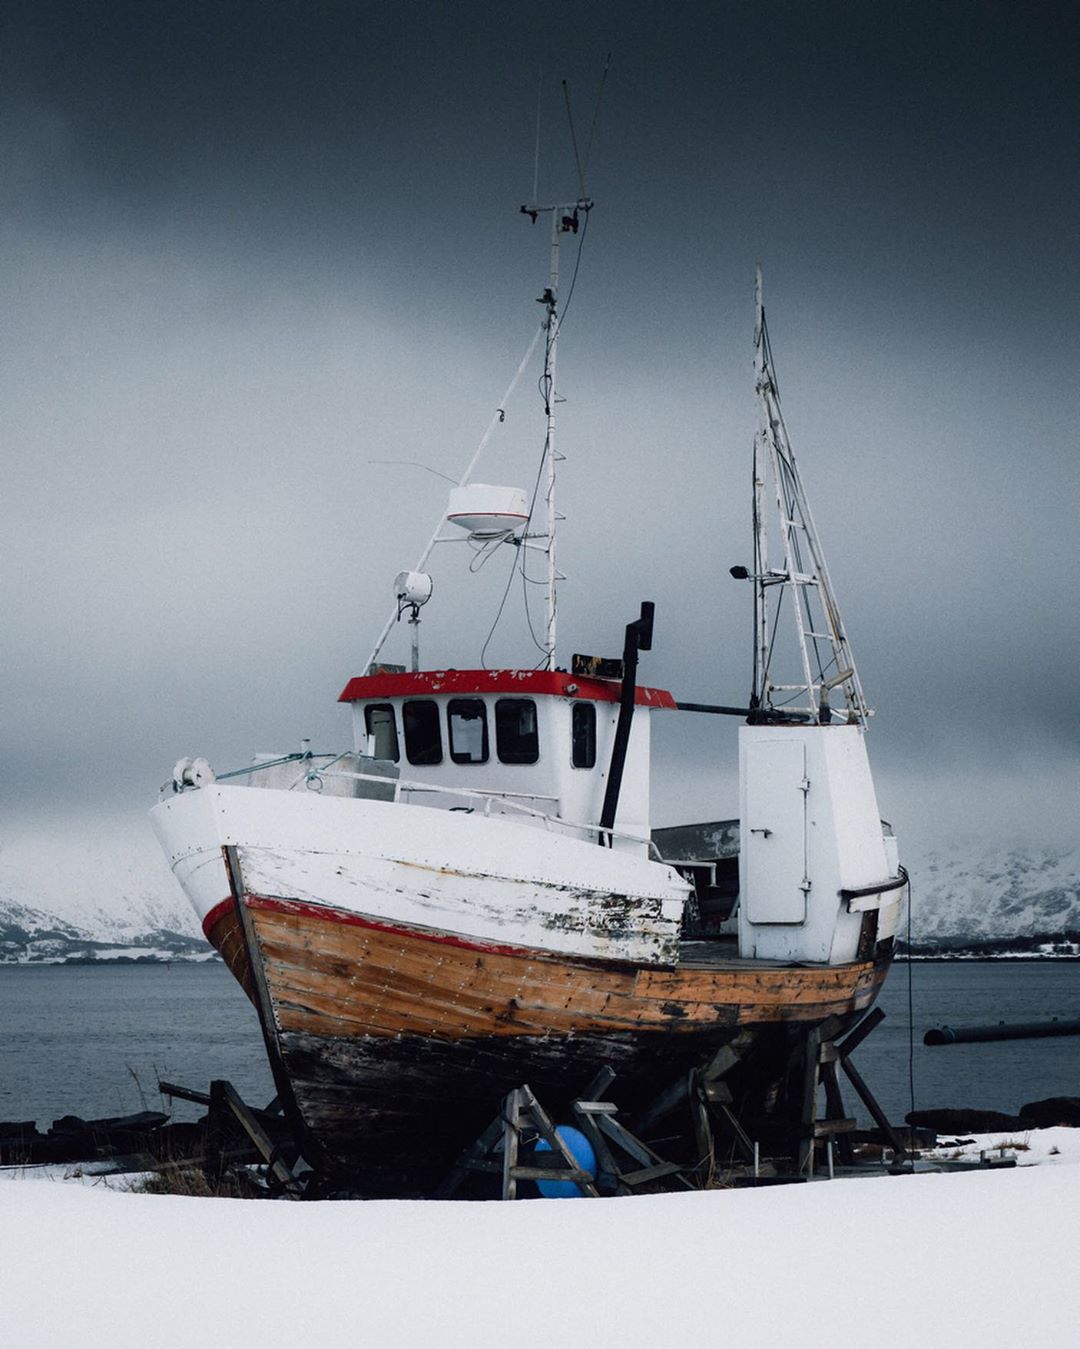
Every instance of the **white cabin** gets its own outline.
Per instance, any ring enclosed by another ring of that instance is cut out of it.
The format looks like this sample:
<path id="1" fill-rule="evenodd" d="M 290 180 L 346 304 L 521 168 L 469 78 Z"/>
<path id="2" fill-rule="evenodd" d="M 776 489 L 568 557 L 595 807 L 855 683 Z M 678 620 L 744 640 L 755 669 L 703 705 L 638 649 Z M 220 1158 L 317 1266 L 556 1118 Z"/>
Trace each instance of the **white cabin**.
<path id="1" fill-rule="evenodd" d="M 558 671 L 501 669 L 379 673 L 351 679 L 339 699 L 352 704 L 354 744 L 357 754 L 398 764 L 400 799 L 441 808 L 507 815 L 551 829 L 557 820 L 561 832 L 596 840 L 609 773 L 619 708 L 620 683 Z M 647 856 L 650 833 L 650 711 L 676 707 L 671 693 L 639 686 L 615 820 L 612 847 Z"/>

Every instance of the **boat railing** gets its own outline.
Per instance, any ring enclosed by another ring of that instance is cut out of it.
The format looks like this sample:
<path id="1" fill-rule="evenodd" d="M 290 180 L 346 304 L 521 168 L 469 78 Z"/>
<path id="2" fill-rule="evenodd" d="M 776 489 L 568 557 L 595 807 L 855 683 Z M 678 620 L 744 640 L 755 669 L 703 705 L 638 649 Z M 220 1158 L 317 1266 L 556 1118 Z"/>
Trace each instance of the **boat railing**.
<path id="1" fill-rule="evenodd" d="M 608 828 L 595 821 L 575 821 L 526 804 L 525 800 L 549 802 L 557 807 L 559 797 L 533 792 L 524 793 L 492 789 L 463 788 L 336 767 L 350 752 L 328 755 L 305 751 L 271 758 L 215 775 L 215 780 L 221 782 L 257 774 L 264 770 L 295 762 L 299 770 L 295 779 L 285 790 L 295 790 L 303 784 L 308 790 L 319 791 L 325 778 L 333 778 L 369 782 L 394 789 L 394 799 L 399 801 L 401 791 L 458 797 L 480 804 L 484 816 L 490 816 L 494 806 L 535 819 L 545 827 L 580 836 L 616 839 L 646 846 L 653 860 L 664 861 L 652 837 L 624 829 Z M 174 784 L 167 784 L 169 792 L 175 790 Z"/>
<path id="2" fill-rule="evenodd" d="M 511 792 L 489 789 L 454 788 L 445 785 L 404 778 L 388 779 L 379 775 L 344 769 L 311 770 L 309 777 L 313 779 L 325 776 L 375 782 L 385 785 L 392 781 L 396 789 L 395 800 L 401 791 L 448 795 L 482 802 L 484 816 L 490 816 L 494 804 L 536 819 L 546 828 L 556 827 L 564 831 L 582 834 L 598 834 L 648 846 L 651 855 L 660 860 L 660 855 L 651 838 L 630 831 L 604 828 L 597 822 L 570 820 L 524 804 L 520 798 L 558 803 L 558 797 L 533 792 L 527 793 Z"/>

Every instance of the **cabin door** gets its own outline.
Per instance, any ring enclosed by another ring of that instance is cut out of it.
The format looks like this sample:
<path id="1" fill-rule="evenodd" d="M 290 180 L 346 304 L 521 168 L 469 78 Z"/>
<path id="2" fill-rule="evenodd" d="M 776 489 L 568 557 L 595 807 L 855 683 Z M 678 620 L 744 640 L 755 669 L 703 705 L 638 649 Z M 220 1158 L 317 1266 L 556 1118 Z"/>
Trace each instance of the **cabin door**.
<path id="1" fill-rule="evenodd" d="M 747 747 L 745 766 L 745 814 L 742 824 L 740 846 L 745 858 L 745 893 L 742 898 L 749 922 L 760 924 L 799 924 L 805 922 L 807 902 L 807 853 L 805 747 L 801 742 L 778 740 L 756 740 Z"/>

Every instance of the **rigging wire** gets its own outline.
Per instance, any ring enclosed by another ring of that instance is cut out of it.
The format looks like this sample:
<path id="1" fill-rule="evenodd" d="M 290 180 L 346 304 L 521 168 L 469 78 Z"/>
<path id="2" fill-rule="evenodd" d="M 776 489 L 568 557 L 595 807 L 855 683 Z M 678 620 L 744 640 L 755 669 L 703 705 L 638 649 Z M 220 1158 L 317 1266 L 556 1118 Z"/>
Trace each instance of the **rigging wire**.
<path id="1" fill-rule="evenodd" d="M 584 211 L 584 219 L 579 234 L 574 266 L 566 300 L 562 307 L 561 313 L 557 318 L 555 331 L 556 335 L 561 332 L 561 326 L 568 312 L 573 298 L 578 276 L 582 253 L 590 217 L 591 207 L 586 207 Z"/>
<path id="2" fill-rule="evenodd" d="M 582 179 L 587 172 L 590 159 L 604 91 L 608 74 L 610 68 L 612 55 L 609 50 L 606 57 L 598 92 L 584 157 Z"/>
<path id="3" fill-rule="evenodd" d="M 513 580 L 518 559 L 514 556 L 511 567 L 499 606 L 481 650 L 480 660 L 482 669 L 488 669 L 486 662 L 486 652 L 501 618 Z"/>
<path id="4" fill-rule="evenodd" d="M 524 610 L 529 633 L 534 645 L 542 653 L 542 657 L 545 661 L 549 654 L 548 648 L 537 639 L 532 623 L 527 583 L 545 584 L 527 576 L 526 542 L 523 540 L 519 546 L 516 564 L 521 573 L 523 583 L 522 592 Z M 544 447 L 540 459 L 530 502 L 529 515 L 522 535 L 527 538 L 529 527 L 535 511 L 537 498 L 545 464 L 550 447 L 550 435 L 545 433 Z"/>
<path id="5" fill-rule="evenodd" d="M 906 956 L 907 974 L 908 1026 L 908 1078 L 910 1107 L 911 1113 L 915 1114 L 915 1080 L 914 1063 L 915 1051 L 912 948 L 912 911 L 913 899 L 910 873 L 904 870 L 907 893 L 907 909 L 906 922 L 907 952 Z M 912 1170 L 914 1170 L 914 1157 L 912 1157 Z M 908 1125 L 912 1131 L 915 1125 Z"/>

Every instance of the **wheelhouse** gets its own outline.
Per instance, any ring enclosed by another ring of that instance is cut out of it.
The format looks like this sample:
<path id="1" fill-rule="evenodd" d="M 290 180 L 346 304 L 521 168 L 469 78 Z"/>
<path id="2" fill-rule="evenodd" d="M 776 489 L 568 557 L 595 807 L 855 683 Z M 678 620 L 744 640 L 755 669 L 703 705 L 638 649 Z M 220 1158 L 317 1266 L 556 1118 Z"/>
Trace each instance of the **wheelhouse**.
<path id="1" fill-rule="evenodd" d="M 511 814 L 549 828 L 557 821 L 564 831 L 596 839 L 613 750 L 621 690 L 619 681 L 575 676 L 562 671 L 504 670 L 376 673 L 350 680 L 339 699 L 352 704 L 355 751 L 362 756 L 398 765 L 400 799 L 453 810 L 479 810 L 488 814 Z M 649 778 L 650 714 L 654 708 L 675 708 L 674 698 L 665 691 L 640 686 L 635 692 L 635 707 L 614 829 L 613 847 L 643 851 L 650 834 Z"/>

